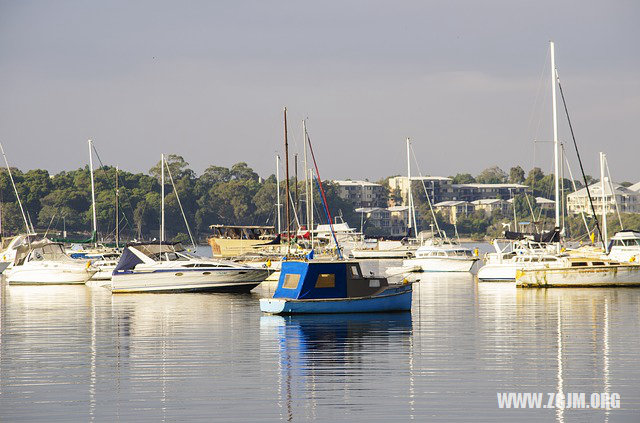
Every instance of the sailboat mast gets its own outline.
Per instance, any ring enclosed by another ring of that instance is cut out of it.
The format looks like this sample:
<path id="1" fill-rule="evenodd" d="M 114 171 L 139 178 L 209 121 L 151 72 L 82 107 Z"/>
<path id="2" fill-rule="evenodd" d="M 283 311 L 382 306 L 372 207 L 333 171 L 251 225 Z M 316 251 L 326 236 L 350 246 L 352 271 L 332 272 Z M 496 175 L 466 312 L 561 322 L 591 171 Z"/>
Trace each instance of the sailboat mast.
<path id="1" fill-rule="evenodd" d="M 606 202 L 605 179 L 605 163 L 606 157 L 604 153 L 600 152 L 600 166 L 601 194 L 602 220 L 602 236 L 603 248 L 606 255 L 608 253 L 607 230 L 607 211 Z M 612 195 L 616 196 L 615 195 L 612 188 Z"/>
<path id="2" fill-rule="evenodd" d="M 276 179 L 277 185 L 276 189 L 277 197 L 277 226 L 278 234 L 281 234 L 281 212 L 280 189 L 280 156 L 276 154 Z"/>
<path id="3" fill-rule="evenodd" d="M 165 174 L 164 167 L 165 163 L 164 154 L 161 154 L 161 215 L 160 240 L 161 245 L 165 240 Z"/>
<path id="4" fill-rule="evenodd" d="M 415 232 L 415 218 L 413 212 L 413 201 L 411 189 L 411 176 L 410 153 L 410 140 L 408 137 L 406 140 L 407 166 L 407 199 L 409 208 L 408 211 L 408 217 L 409 225 L 408 223 L 409 232 L 409 236 L 411 236 L 411 229 L 413 228 Z M 417 236 L 417 233 L 414 235 Z"/>
<path id="5" fill-rule="evenodd" d="M 313 231 L 313 227 L 310 227 L 310 216 L 309 193 L 310 187 L 308 175 L 307 150 L 307 140 L 306 121 L 304 120 L 302 121 L 303 133 L 303 144 L 304 152 L 303 159 L 304 163 L 305 183 L 305 202 L 306 222 L 307 230 Z"/>
<path id="6" fill-rule="evenodd" d="M 557 114 L 556 91 L 556 77 L 555 54 L 554 42 L 550 41 L 551 72 L 552 104 L 553 139 L 554 151 L 554 178 L 555 200 L 555 227 L 560 228 L 560 207 L 559 203 L 560 199 L 559 180 L 559 169 L 558 146 L 558 135 Z"/>
<path id="7" fill-rule="evenodd" d="M 116 248 L 119 248 L 119 197 L 118 174 L 118 166 L 116 166 L 115 171 L 115 220 L 116 224 L 115 231 L 115 240 Z"/>
<path id="8" fill-rule="evenodd" d="M 309 190 L 310 208 L 310 225 L 311 233 L 310 231 L 311 237 L 310 235 L 311 243 L 311 248 L 313 251 L 314 245 L 314 206 L 313 183 L 313 170 L 308 168 L 309 176 L 310 174 L 309 182 L 310 192 Z"/>
<path id="9" fill-rule="evenodd" d="M 2 153 L 6 166 L 17 200 L 20 208 L 25 225 L 26 229 L 26 233 L 29 234 L 33 232 L 29 225 L 24 209 L 13 178 L 10 166 L 9 166 L 7 158 L 2 145 L 0 142 L 0 150 Z"/>
<path id="10" fill-rule="evenodd" d="M 94 246 L 97 247 L 97 221 L 96 212 L 95 191 L 93 167 L 92 151 L 93 147 L 92 140 L 90 139 L 88 140 L 89 154 L 89 163 L 91 183 L 92 207 L 93 229 L 93 234 L 92 238 L 94 239 Z"/>
<path id="11" fill-rule="evenodd" d="M 286 180 L 285 203 L 285 214 L 287 230 L 287 252 L 289 255 L 290 249 L 290 243 L 291 239 L 290 234 L 290 214 L 289 210 L 290 200 L 289 202 L 290 194 L 289 172 L 288 151 L 288 143 L 287 120 L 287 110 L 285 106 L 284 111 L 284 133 L 285 155 L 285 174 Z"/>

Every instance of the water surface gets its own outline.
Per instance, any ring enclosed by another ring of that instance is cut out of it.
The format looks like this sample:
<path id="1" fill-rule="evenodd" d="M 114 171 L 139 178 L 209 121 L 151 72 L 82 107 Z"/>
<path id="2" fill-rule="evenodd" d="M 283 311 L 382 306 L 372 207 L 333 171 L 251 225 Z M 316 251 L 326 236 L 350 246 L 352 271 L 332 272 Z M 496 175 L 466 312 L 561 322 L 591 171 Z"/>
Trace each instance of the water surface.
<path id="1" fill-rule="evenodd" d="M 106 289 L 81 286 L 8 286 L 2 283 L 0 317 L 0 421 L 32 420 L 45 421 L 297 421 L 315 419 L 321 421 L 545 421 L 640 421 L 640 289 L 517 289 L 509 283 L 477 283 L 472 275 L 425 275 L 415 287 L 413 313 L 328 316 L 261 316 L 258 298 L 272 294 L 275 284 L 263 284 L 250 294 L 110 294 Z M 621 410 L 512 410 L 498 409 L 496 392 L 586 392 L 618 392 L 621 396 Z M 370 262 L 366 268 L 376 271 L 391 263 Z"/>

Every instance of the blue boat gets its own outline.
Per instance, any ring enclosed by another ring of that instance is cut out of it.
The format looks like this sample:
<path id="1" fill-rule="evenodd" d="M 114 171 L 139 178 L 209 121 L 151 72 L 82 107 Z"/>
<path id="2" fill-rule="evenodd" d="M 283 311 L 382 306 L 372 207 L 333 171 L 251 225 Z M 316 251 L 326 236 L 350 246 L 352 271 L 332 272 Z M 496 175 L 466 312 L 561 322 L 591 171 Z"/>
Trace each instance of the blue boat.
<path id="1" fill-rule="evenodd" d="M 283 261 L 278 285 L 273 297 L 260 299 L 261 310 L 266 313 L 278 314 L 390 312 L 411 310 L 412 288 L 411 283 L 389 284 L 385 277 L 363 277 L 359 263 L 346 261 L 330 261 L 312 260 L 310 261 Z"/>

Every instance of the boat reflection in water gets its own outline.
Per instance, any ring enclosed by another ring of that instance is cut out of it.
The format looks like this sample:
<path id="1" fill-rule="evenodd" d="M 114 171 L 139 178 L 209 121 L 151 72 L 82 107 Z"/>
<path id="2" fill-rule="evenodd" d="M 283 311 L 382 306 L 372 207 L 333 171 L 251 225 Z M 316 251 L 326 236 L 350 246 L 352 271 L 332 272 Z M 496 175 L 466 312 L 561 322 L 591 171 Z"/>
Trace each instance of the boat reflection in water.
<path id="1" fill-rule="evenodd" d="M 320 414 L 327 418 L 327 406 L 332 404 L 337 417 L 345 418 L 350 404 L 359 403 L 365 398 L 374 398 L 384 394 L 391 407 L 407 408 L 408 385 L 392 386 L 371 383 L 371 375 L 384 374 L 386 369 L 393 368 L 398 372 L 408 375 L 411 371 L 411 346 L 412 318 L 409 312 L 389 313 L 292 315 L 286 316 L 264 315 L 260 318 L 261 350 L 276 349 L 278 357 L 278 403 L 281 419 L 294 420 L 315 418 Z M 367 410 L 357 414 L 362 417 L 367 415 Z"/>

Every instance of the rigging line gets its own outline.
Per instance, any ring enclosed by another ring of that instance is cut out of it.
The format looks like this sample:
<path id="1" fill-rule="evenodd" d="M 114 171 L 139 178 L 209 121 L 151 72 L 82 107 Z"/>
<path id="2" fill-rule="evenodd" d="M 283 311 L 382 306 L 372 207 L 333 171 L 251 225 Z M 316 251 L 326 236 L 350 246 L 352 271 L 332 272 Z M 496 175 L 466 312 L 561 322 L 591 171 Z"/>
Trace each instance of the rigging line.
<path id="1" fill-rule="evenodd" d="M 8 161 L 1 142 L 0 142 L 0 150 L 2 153 L 12 185 L 22 214 L 27 231 L 28 236 L 32 231 L 29 226 L 28 220 L 26 215 L 16 187 Z M 29 237 L 27 239 L 30 245 Z"/>
<path id="2" fill-rule="evenodd" d="M 443 238 L 442 232 L 440 229 L 432 204 L 431 200 L 428 193 L 423 177 L 420 166 L 418 162 L 412 145 L 410 143 L 410 149 L 415 163 L 419 174 L 421 178 L 422 185 L 426 195 L 428 203 L 436 228 L 438 235 L 446 240 L 446 232 Z M 412 181 L 408 181 L 409 185 Z M 435 196 L 435 191 L 434 194 Z M 417 233 L 416 236 L 417 238 Z"/>
<path id="3" fill-rule="evenodd" d="M 540 75 L 538 79 L 538 83 L 537 87 L 536 94 L 529 118 L 527 126 L 527 132 L 532 129 L 532 125 L 536 111 L 538 105 L 544 103 L 538 103 L 540 96 L 541 91 L 545 97 L 543 100 L 543 102 L 546 97 L 547 91 L 543 89 L 547 66 L 549 63 L 548 57 L 549 59 L 550 50 L 546 50 L 546 58 L 543 64 Z M 536 135 L 539 133 L 539 129 L 542 117 L 542 113 L 538 113 L 538 121 L 535 133 Z"/>
<path id="4" fill-rule="evenodd" d="M 562 144 L 561 147 L 563 150 L 563 157 L 564 157 L 572 184 L 574 192 L 577 192 L 577 188 L 568 159 L 567 155 L 565 154 L 564 153 L 564 144 Z M 587 223 L 584 211 L 581 207 L 580 212 L 586 231 L 587 235 L 591 232 Z"/>
<path id="5" fill-rule="evenodd" d="M 617 199 L 614 188 L 613 183 L 611 176 L 607 158 L 605 154 L 604 159 L 609 180 L 610 190 L 611 188 L 614 203 L 618 219 L 620 224 L 621 230 L 625 230 L 624 229 L 618 205 Z"/>
<path id="6" fill-rule="evenodd" d="M 180 201 L 176 186 L 166 159 L 164 161 L 164 166 L 165 164 L 174 190 L 178 204 L 180 208 L 188 233 L 191 241 L 194 248 L 194 253 L 197 248 L 189 226 L 187 219 Z"/>
<path id="7" fill-rule="evenodd" d="M 599 221 L 594 208 L 593 204 L 593 200 L 589 189 L 589 185 L 587 181 L 582 162 L 578 148 L 573 128 L 571 123 L 565 98 L 559 76 L 557 70 L 553 70 L 560 92 L 570 131 L 577 156 L 585 185 L 586 190 L 593 213 L 593 217 L 604 249 L 606 250 L 607 247 L 604 242 L 604 238 L 602 232 L 600 228 Z"/>
<path id="8" fill-rule="evenodd" d="M 46 238 L 47 235 L 52 223 L 53 223 L 54 218 L 56 217 L 56 213 L 54 213 L 45 232 L 45 235 L 44 233 L 43 238 Z"/>
<path id="9" fill-rule="evenodd" d="M 330 212 L 328 206 L 324 189 L 322 185 L 321 179 L 317 163 L 310 138 L 307 132 L 307 139 L 311 155 L 314 165 L 317 177 L 318 188 L 319 188 L 329 223 L 332 235 L 336 244 L 336 248 L 339 258 L 342 259 L 343 258 L 341 250 L 333 226 L 333 220 Z"/>

